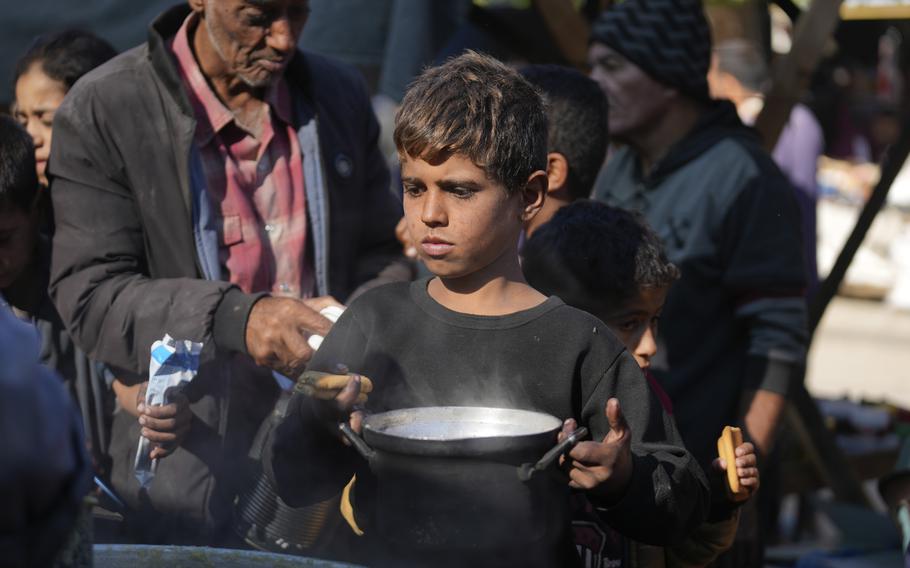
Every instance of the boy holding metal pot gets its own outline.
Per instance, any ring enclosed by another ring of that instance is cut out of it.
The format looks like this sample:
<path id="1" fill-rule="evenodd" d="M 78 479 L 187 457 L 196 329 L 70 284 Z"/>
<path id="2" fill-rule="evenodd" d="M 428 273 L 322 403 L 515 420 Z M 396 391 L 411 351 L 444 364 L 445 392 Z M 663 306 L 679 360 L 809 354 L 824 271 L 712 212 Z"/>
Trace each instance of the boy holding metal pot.
<path id="1" fill-rule="evenodd" d="M 489 57 L 471 52 L 422 73 L 406 94 L 396 120 L 395 141 L 400 155 L 406 227 L 433 278 L 376 288 L 357 299 L 340 318 L 309 365 L 311 371 L 333 371 L 339 363 L 373 380 L 368 410 L 374 412 L 424 406 L 483 406 L 532 410 L 575 421 L 591 431 L 592 440 L 578 443 L 567 456 L 563 485 L 585 491 L 600 516 L 615 529 L 636 540 L 660 545 L 680 539 L 706 517 L 709 493 L 703 472 L 685 449 L 671 419 L 666 415 L 635 361 L 600 320 L 532 289 L 522 276 L 517 245 L 525 224 L 541 210 L 547 191 L 547 128 L 544 104 L 538 92 L 514 70 Z M 347 417 L 360 391 L 356 375 L 333 402 L 296 396 L 265 457 L 266 467 L 284 499 L 295 505 L 307 504 L 340 490 L 354 472 L 358 473 L 357 508 L 369 511 L 371 476 L 363 459 L 340 441 L 334 421 Z M 487 555 L 475 550 L 469 561 L 475 565 L 573 566 L 580 562 L 572 544 L 566 508 L 538 513 L 566 517 L 557 534 L 534 538 L 556 544 L 544 550 L 535 546 Z M 403 565 L 402 559 L 384 555 L 382 543 L 374 543 L 378 555 L 368 559 L 372 564 Z M 440 554 L 423 563 L 463 565 L 467 557 Z M 368 513 L 359 515 L 368 539 L 376 532 Z M 356 412 L 351 421 L 356 430 L 359 419 Z"/>

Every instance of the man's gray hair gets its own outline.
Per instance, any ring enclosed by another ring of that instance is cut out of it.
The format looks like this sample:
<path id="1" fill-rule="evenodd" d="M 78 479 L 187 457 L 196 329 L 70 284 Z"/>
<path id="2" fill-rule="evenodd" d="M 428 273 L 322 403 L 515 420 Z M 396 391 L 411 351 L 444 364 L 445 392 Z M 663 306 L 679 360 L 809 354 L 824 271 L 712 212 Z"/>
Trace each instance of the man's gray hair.
<path id="1" fill-rule="evenodd" d="M 725 40 L 714 48 L 714 53 L 717 58 L 718 70 L 730 74 L 740 82 L 747 90 L 759 93 L 765 93 L 770 86 L 770 80 L 767 62 L 759 46 L 752 42 L 740 39 Z"/>

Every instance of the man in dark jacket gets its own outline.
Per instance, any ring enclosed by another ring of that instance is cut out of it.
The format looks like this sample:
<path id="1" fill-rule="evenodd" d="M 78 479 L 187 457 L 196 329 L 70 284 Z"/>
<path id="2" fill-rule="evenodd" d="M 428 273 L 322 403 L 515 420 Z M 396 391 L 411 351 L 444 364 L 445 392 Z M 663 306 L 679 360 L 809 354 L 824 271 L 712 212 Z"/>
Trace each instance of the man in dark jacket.
<path id="1" fill-rule="evenodd" d="M 114 484 L 144 521 L 143 538 L 154 540 L 218 542 L 224 538 L 233 498 L 248 480 L 247 456 L 253 435 L 279 393 L 269 369 L 294 377 L 312 354 L 306 338 L 327 332 L 330 323 L 316 311 L 330 295 L 344 302 L 360 287 L 409 276 L 392 231 L 401 211 L 377 145 L 378 129 L 363 82 L 354 71 L 295 48 L 309 10 L 307 1 L 192 0 L 165 13 L 151 25 L 149 41 L 95 70 L 76 85 L 55 116 L 55 141 L 49 167 L 56 222 L 51 283 L 51 295 L 76 342 L 124 383 L 140 383 L 149 370 L 149 346 L 164 335 L 205 343 L 199 373 L 185 392 L 193 414 L 191 427 L 177 450 L 159 463 L 156 480 L 146 489 L 140 488 L 130 471 L 141 425 L 124 411 L 115 416 L 111 446 Z M 140 417 L 146 429 L 173 429 L 173 421 Z"/>
<path id="2" fill-rule="evenodd" d="M 790 382 L 798 378 L 805 360 L 806 337 L 805 276 L 798 209 L 790 186 L 751 130 L 742 125 L 731 103 L 709 99 L 707 80 L 711 50 L 710 33 L 700 0 L 629 0 L 604 13 L 593 27 L 589 56 L 593 77 L 608 94 L 610 139 L 625 145 L 610 157 L 595 186 L 595 197 L 611 205 L 641 211 L 664 242 L 670 260 L 680 268 L 681 277 L 668 296 L 661 320 L 660 356 L 651 366 L 672 400 L 678 425 L 687 447 L 706 469 L 716 455 L 716 440 L 725 424 L 741 424 L 763 457 L 771 451 Z M 745 556 L 731 561 L 729 566 L 759 565 L 760 546 L 749 546 Z"/>

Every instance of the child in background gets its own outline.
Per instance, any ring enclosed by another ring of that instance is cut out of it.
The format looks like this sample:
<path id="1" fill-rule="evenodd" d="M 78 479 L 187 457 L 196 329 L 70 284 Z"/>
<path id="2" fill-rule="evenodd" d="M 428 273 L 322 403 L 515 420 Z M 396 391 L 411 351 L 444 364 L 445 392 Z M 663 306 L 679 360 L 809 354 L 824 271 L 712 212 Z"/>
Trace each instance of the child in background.
<path id="1" fill-rule="evenodd" d="M 637 539 L 660 544 L 681 538 L 704 518 L 707 494 L 703 473 L 682 446 L 674 426 L 647 385 L 637 365 L 599 320 L 534 290 L 524 280 L 518 258 L 518 238 L 543 205 L 547 188 L 547 128 L 542 97 L 515 71 L 489 57 L 470 52 L 423 73 L 408 90 L 396 120 L 395 141 L 401 158 L 406 229 L 433 278 L 379 287 L 358 298 L 339 319 L 308 367 L 312 370 L 332 372 L 339 363 L 374 380 L 368 409 L 378 411 L 419 406 L 465 405 L 498 406 L 534 410 L 573 420 L 591 430 L 593 441 L 581 442 L 570 453 L 569 486 L 584 490 L 606 523 Z M 325 403 L 297 395 L 291 402 L 287 419 L 276 431 L 265 467 L 284 498 L 292 504 L 312 502 L 314 480 L 335 481 L 340 491 L 362 459 L 335 439 L 333 452 L 325 441 Z M 547 550 L 515 550 L 506 565 L 576 566 L 568 523 L 553 540 L 560 544 Z M 355 377 L 335 403 L 349 410 L 359 391 Z M 497 565 L 495 558 L 475 558 L 480 565 Z M 366 537 L 376 530 L 365 520 Z"/>
<path id="2" fill-rule="evenodd" d="M 540 227 L 524 246 L 522 267 L 529 284 L 544 293 L 560 297 L 568 304 L 598 316 L 632 354 L 668 410 L 672 410 L 670 402 L 657 382 L 648 371 L 658 351 L 657 331 L 661 312 L 671 285 L 679 276 L 677 268 L 669 262 L 658 238 L 638 215 L 597 202 L 582 200 L 562 208 L 545 224 Z M 633 547 L 631 566 L 704 566 L 732 544 L 738 522 L 738 511 L 734 502 L 724 498 L 723 477 L 727 464 L 718 458 L 714 462 L 712 516 L 678 545 L 657 551 L 641 546 Z M 751 443 L 745 443 L 735 449 L 737 473 L 743 486 L 753 494 L 759 484 L 755 452 Z M 600 566 L 597 550 L 587 552 L 591 566 Z M 569 432 L 576 426 L 570 423 L 565 427 Z"/>
<path id="3" fill-rule="evenodd" d="M 590 197 L 594 182 L 606 156 L 608 145 L 608 103 L 605 95 L 597 83 L 573 68 L 555 65 L 528 65 L 518 69 L 523 77 L 540 91 L 545 101 L 548 127 L 547 160 L 547 173 L 548 181 L 547 196 L 540 212 L 527 223 L 526 231 L 528 238 L 561 208 L 579 199 Z"/>
<path id="4" fill-rule="evenodd" d="M 60 32 L 38 36 L 27 51 L 16 63 L 14 75 L 15 91 L 15 101 L 12 114 L 28 132 L 33 140 L 38 178 L 41 185 L 47 188 L 48 182 L 45 171 L 51 148 L 53 119 L 57 109 L 68 92 L 79 78 L 116 55 L 116 50 L 104 40 L 87 31 L 77 30 L 65 30 Z"/>

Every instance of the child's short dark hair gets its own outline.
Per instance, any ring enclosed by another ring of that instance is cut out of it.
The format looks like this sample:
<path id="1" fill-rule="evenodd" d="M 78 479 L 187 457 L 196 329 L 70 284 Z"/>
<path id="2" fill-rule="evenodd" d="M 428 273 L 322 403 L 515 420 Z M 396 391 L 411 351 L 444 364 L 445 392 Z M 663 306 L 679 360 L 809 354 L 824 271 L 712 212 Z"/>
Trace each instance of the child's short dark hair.
<path id="1" fill-rule="evenodd" d="M 39 184 L 37 176 L 33 142 L 29 134 L 15 120 L 8 116 L 0 115 L 0 208 L 6 208 L 14 206 L 23 211 L 27 212 L 31 210 L 39 191 Z"/>
<path id="2" fill-rule="evenodd" d="M 26 73 L 33 64 L 40 63 L 42 71 L 49 77 L 62 83 L 67 91 L 72 87 L 79 78 L 91 70 L 115 56 L 117 52 L 110 44 L 90 32 L 81 30 L 64 30 L 64 31 L 38 36 L 17 63 L 15 68 L 14 81 Z"/>
<path id="3" fill-rule="evenodd" d="M 608 105 L 607 98 L 596 82 L 573 68 L 555 65 L 530 65 L 520 69 L 522 75 L 542 92 L 546 104 L 549 130 L 548 151 L 562 154 L 566 159 L 569 167 L 567 185 L 568 192 L 573 200 L 589 197 L 596 178 L 605 159 L 608 143 Z"/>
<path id="4" fill-rule="evenodd" d="M 394 138 L 399 154 L 431 161 L 442 159 L 456 153 L 464 155 L 485 171 L 490 178 L 504 185 L 510 193 L 521 189 L 534 171 L 547 169 L 547 123 L 543 101 L 539 93 L 518 72 L 495 59 L 471 50 L 436 67 L 426 69 L 410 86 L 397 113 Z"/>
<path id="5" fill-rule="evenodd" d="M 640 215 L 595 201 L 579 200 L 561 209 L 550 221 L 535 232 L 524 247 L 522 267 L 529 284 L 543 293 L 561 297 L 566 303 L 596 313 L 616 309 L 631 299 L 643 288 L 669 285 L 679 277 L 679 271 L 668 259 L 659 239 Z"/>

